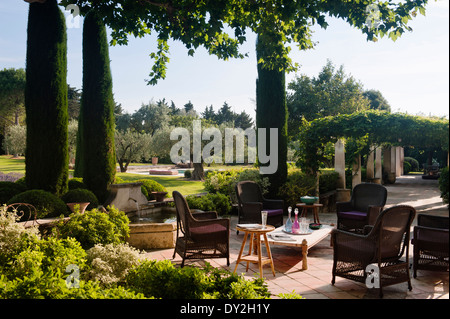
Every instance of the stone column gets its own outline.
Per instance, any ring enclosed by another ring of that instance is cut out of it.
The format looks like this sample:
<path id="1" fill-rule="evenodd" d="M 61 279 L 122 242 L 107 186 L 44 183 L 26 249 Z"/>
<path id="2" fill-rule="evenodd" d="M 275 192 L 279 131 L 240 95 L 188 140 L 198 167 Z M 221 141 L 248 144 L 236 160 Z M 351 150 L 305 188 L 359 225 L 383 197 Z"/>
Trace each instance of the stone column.
<path id="1" fill-rule="evenodd" d="M 395 183 L 396 178 L 395 173 L 395 153 L 396 155 L 395 147 L 384 148 L 383 155 L 384 160 L 383 177 L 385 178 L 385 182 L 391 184 Z"/>
<path id="2" fill-rule="evenodd" d="M 382 176 L 382 149 L 379 147 L 378 146 L 375 150 L 375 178 L 374 182 L 380 184 L 381 184 Z"/>
<path id="3" fill-rule="evenodd" d="M 345 166 L 345 146 L 344 141 L 340 139 L 336 142 L 335 147 L 335 171 L 338 172 L 339 176 L 337 184 L 336 195 L 336 202 L 344 202 L 350 200 L 350 190 L 346 189 Z"/>
<path id="4" fill-rule="evenodd" d="M 353 164 L 352 175 L 352 188 L 361 183 L 361 155 L 357 155 L 355 159 L 355 164 Z"/>
<path id="5" fill-rule="evenodd" d="M 336 142 L 335 147 L 335 170 L 339 175 L 338 181 L 337 184 L 337 188 L 341 188 L 345 189 L 345 183 L 346 185 L 345 178 L 345 147 L 344 143 L 342 139 L 340 139 Z"/>
<path id="6" fill-rule="evenodd" d="M 370 152 L 367 159 L 367 165 L 366 170 L 367 168 L 367 174 L 366 176 L 368 181 L 372 182 L 373 181 L 375 177 L 374 172 L 374 157 L 375 149 L 376 148 L 372 147 L 370 148 Z"/>

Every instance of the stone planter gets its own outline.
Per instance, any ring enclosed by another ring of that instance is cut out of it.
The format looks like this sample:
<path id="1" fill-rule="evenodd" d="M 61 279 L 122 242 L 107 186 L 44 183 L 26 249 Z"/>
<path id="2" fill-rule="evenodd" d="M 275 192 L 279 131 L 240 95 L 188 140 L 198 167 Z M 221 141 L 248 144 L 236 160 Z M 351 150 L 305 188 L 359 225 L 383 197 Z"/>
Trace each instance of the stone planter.
<path id="1" fill-rule="evenodd" d="M 151 192 L 151 193 L 155 198 L 157 203 L 158 202 L 163 202 L 165 197 L 167 194 L 167 192 Z"/>
<path id="2" fill-rule="evenodd" d="M 158 163 L 158 157 L 152 157 L 152 165 L 157 165 Z"/>
<path id="3" fill-rule="evenodd" d="M 75 213 L 75 206 L 78 205 L 79 205 L 79 211 L 80 213 L 84 213 L 87 207 L 90 203 L 91 202 L 81 202 L 77 203 L 66 203 L 66 204 L 70 209 L 73 212 L 71 213 Z"/>

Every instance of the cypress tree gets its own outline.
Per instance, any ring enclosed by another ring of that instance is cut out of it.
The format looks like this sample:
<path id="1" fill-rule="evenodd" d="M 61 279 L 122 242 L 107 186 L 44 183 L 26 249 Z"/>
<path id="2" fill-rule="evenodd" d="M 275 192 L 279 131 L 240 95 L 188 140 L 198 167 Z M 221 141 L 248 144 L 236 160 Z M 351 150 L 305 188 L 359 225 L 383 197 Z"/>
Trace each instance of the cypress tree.
<path id="1" fill-rule="evenodd" d="M 112 78 L 110 68 L 109 49 L 105 25 L 99 15 L 92 10 L 85 16 L 83 30 L 83 88 L 80 114 L 81 122 L 80 147 L 82 151 L 81 158 L 82 162 L 81 167 L 84 182 L 90 190 L 94 192 L 101 202 L 105 201 L 108 195 L 108 186 L 114 182 L 116 169 L 114 138 L 115 123 L 114 118 L 114 102 L 112 90 Z"/>
<path id="2" fill-rule="evenodd" d="M 271 184 L 269 190 L 272 194 L 277 194 L 279 187 L 283 185 L 287 179 L 287 116 L 288 114 L 286 101 L 285 80 L 285 74 L 284 70 L 272 69 L 262 64 L 260 60 L 270 53 L 266 50 L 264 42 L 273 40 L 270 35 L 258 36 L 256 49 L 258 65 L 257 66 L 258 76 L 256 84 L 256 124 L 257 128 L 266 128 L 266 151 L 270 152 L 270 128 L 278 128 L 278 167 L 276 173 L 267 175 Z"/>
<path id="3" fill-rule="evenodd" d="M 30 3 L 29 8 L 27 39 L 26 72 L 25 102 L 27 131 L 27 145 L 25 157 L 26 171 L 26 184 L 29 189 L 42 189 L 60 195 L 67 191 L 68 173 L 68 124 L 67 79 L 67 43 L 65 19 L 55 0 L 48 0 L 44 3 Z"/>

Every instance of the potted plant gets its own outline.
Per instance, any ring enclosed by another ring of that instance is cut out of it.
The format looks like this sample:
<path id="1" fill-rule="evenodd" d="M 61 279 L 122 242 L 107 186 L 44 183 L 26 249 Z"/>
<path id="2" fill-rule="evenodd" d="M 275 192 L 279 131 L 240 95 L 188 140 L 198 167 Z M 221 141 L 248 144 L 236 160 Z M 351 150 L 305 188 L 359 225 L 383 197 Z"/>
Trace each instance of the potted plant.
<path id="1" fill-rule="evenodd" d="M 76 206 L 79 205 L 79 212 L 82 213 L 87 209 L 90 210 L 98 206 L 98 201 L 94 193 L 86 189 L 80 189 L 75 189 L 71 190 L 64 194 L 61 198 L 71 210 L 72 212 L 76 212 Z"/>
<path id="2" fill-rule="evenodd" d="M 167 194 L 167 192 L 159 191 L 152 191 L 151 193 L 154 197 L 156 200 L 156 202 L 163 202 L 165 197 Z"/>

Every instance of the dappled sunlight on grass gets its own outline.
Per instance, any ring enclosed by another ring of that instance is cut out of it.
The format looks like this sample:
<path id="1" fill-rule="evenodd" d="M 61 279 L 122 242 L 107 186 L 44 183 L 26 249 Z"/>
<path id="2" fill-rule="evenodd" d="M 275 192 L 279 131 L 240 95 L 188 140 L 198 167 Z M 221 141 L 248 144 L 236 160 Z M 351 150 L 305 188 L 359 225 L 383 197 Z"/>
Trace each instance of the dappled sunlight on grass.
<path id="1" fill-rule="evenodd" d="M 119 177 L 126 181 L 131 182 L 143 179 L 150 179 L 155 181 L 163 185 L 167 189 L 169 197 L 172 197 L 172 193 L 175 189 L 184 195 L 195 194 L 205 192 L 203 182 L 199 181 L 194 181 L 188 180 L 183 177 L 168 177 L 152 176 L 148 176 L 140 174 L 124 173 L 118 173 L 115 175 Z"/>

